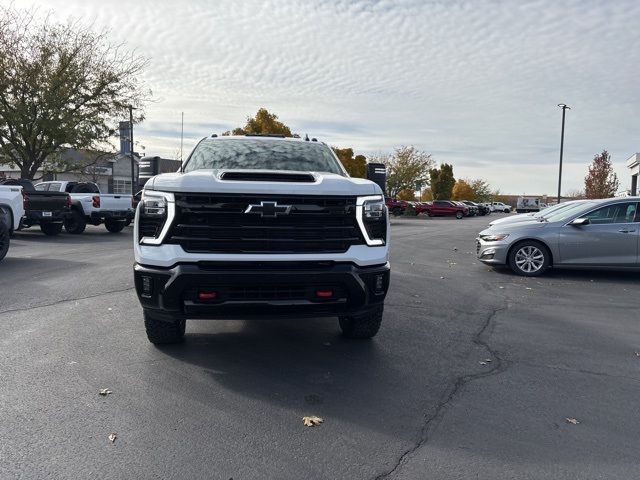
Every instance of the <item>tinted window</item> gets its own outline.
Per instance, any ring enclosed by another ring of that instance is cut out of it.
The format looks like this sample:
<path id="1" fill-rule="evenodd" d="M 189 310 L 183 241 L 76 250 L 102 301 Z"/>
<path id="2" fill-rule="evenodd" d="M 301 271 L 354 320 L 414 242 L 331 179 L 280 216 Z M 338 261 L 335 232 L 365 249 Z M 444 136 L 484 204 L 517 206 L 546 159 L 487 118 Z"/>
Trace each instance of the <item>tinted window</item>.
<path id="1" fill-rule="evenodd" d="M 595 210 L 583 216 L 585 218 L 589 218 L 591 224 L 610 224 L 629 223 L 634 222 L 636 216 L 637 204 L 629 202 L 610 205 Z"/>
<path id="2" fill-rule="evenodd" d="M 38 191 L 46 191 L 48 186 L 48 184 L 41 183 L 41 184 L 36 185 L 35 188 Z"/>
<path id="3" fill-rule="evenodd" d="M 302 142 L 282 140 L 232 139 L 204 139 L 195 149 L 185 167 L 185 172 L 202 169 L 245 169 L 328 172 L 343 175 L 343 172 L 327 146 L 314 142 Z"/>
<path id="4" fill-rule="evenodd" d="M 546 220 L 550 222 L 563 221 L 568 219 L 577 215 L 582 211 L 587 211 L 597 203 L 593 201 L 588 201 L 586 202 L 574 204 L 566 208 L 554 212 L 550 215 L 544 215 L 540 218 L 543 220 Z"/>
<path id="5" fill-rule="evenodd" d="M 60 191 L 61 187 L 61 183 L 57 182 L 55 183 L 50 183 L 47 190 L 49 191 L 53 191 L 57 192 Z"/>

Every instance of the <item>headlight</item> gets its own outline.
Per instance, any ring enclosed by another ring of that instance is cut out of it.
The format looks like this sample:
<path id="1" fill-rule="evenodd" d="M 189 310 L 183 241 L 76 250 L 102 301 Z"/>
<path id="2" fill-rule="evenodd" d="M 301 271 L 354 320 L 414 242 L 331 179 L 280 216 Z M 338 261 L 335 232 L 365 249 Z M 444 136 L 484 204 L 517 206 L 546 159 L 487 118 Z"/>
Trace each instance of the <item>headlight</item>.
<path id="1" fill-rule="evenodd" d="M 372 246 L 380 246 L 385 244 L 387 235 L 387 209 L 383 196 L 375 195 L 377 196 L 358 197 L 356 207 L 356 217 L 367 245 Z"/>
<path id="2" fill-rule="evenodd" d="M 174 193 L 160 192 L 149 190 L 144 190 L 136 218 L 138 231 L 138 239 L 141 244 L 156 245 L 160 245 L 172 223 L 175 213 Z"/>
<path id="3" fill-rule="evenodd" d="M 491 234 L 487 235 L 480 235 L 481 239 L 488 242 L 501 241 L 505 239 L 510 235 L 508 234 Z"/>

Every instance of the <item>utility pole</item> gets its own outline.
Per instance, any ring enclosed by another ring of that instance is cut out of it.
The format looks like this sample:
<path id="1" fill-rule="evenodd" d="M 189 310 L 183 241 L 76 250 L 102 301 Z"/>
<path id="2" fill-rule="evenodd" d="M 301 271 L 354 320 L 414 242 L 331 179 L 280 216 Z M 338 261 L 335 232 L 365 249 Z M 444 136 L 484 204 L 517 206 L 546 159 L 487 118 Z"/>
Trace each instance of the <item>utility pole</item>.
<path id="1" fill-rule="evenodd" d="M 134 156 L 133 147 L 134 149 L 133 136 L 133 113 L 132 115 L 133 108 L 130 104 L 129 107 L 130 126 L 129 131 L 130 152 L 131 168 L 131 194 L 134 195 L 137 189 L 135 178 Z"/>
<path id="2" fill-rule="evenodd" d="M 562 122 L 561 135 L 560 154 L 559 171 L 558 186 L 557 203 L 559 204 L 561 200 L 561 189 L 562 173 L 563 151 L 564 140 L 565 122 L 565 118 L 566 110 L 571 108 L 564 104 L 557 104 L 562 110 Z"/>

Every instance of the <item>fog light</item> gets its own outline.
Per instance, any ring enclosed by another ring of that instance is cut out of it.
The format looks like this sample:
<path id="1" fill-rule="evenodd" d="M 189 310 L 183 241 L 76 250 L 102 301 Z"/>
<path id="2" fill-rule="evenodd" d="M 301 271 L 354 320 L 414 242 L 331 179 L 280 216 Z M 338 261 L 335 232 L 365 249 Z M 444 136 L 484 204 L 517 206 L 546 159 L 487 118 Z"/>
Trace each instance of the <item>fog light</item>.
<path id="1" fill-rule="evenodd" d="M 146 297 L 151 297 L 153 292 L 153 281 L 152 277 L 146 276 L 142 276 L 142 295 Z"/>
<path id="2" fill-rule="evenodd" d="M 333 295 L 333 291 L 331 290 L 317 290 L 316 292 L 316 296 L 319 298 L 331 298 Z"/>
<path id="3" fill-rule="evenodd" d="M 384 289 L 384 275 L 380 274 L 379 274 L 375 276 L 374 287 L 374 293 L 378 294 L 383 293 Z"/>
<path id="4" fill-rule="evenodd" d="M 218 296 L 217 292 L 215 291 L 200 291 L 198 294 L 198 298 L 200 301 L 204 301 L 215 300 Z"/>

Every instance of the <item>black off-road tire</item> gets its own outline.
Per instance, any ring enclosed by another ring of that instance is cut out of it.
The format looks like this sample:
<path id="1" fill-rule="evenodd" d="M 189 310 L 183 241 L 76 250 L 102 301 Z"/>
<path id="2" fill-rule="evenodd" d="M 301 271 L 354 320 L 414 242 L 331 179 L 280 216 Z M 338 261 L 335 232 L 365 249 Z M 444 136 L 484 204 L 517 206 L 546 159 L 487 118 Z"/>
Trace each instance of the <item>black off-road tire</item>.
<path id="1" fill-rule="evenodd" d="M 112 233 L 118 233 L 122 231 L 124 229 L 125 225 L 125 221 L 106 220 L 104 225 L 107 230 Z"/>
<path id="2" fill-rule="evenodd" d="M 4 222 L 0 221 L 0 261 L 5 257 L 9 249 L 10 239 L 10 234 L 8 226 Z"/>
<path id="3" fill-rule="evenodd" d="M 145 309 L 143 313 L 146 332 L 149 341 L 154 344 L 173 344 L 182 342 L 184 339 L 186 322 L 184 319 L 170 320 L 159 319 L 152 313 Z"/>
<path id="4" fill-rule="evenodd" d="M 86 227 L 86 221 L 82 213 L 74 209 L 67 218 L 64 223 L 64 227 L 67 233 L 74 234 L 81 234 L 85 231 Z"/>
<path id="5" fill-rule="evenodd" d="M 40 228 L 43 233 L 48 236 L 55 236 L 61 233 L 62 232 L 63 224 L 61 223 L 43 223 L 45 224 L 40 224 Z"/>
<path id="6" fill-rule="evenodd" d="M 458 219 L 462 219 L 464 216 L 463 212 L 461 211 L 457 211 L 455 217 Z"/>
<path id="7" fill-rule="evenodd" d="M 393 216 L 398 216 L 402 215 L 403 212 L 401 207 L 394 207 L 391 212 Z"/>
<path id="8" fill-rule="evenodd" d="M 365 314 L 346 317 L 339 317 L 339 323 L 343 336 L 354 339 L 368 339 L 373 337 L 379 332 L 383 317 L 383 308 L 382 306 Z"/>

